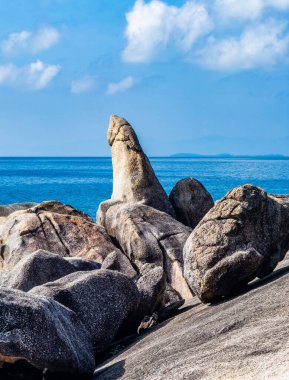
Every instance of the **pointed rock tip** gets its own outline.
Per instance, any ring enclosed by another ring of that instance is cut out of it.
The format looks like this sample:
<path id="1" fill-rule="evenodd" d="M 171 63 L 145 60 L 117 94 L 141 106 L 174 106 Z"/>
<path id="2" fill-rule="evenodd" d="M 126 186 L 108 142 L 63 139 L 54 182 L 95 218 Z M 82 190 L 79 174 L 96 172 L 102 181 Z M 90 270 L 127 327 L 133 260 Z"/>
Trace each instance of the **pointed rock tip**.
<path id="1" fill-rule="evenodd" d="M 116 115 L 111 115 L 110 117 L 108 133 L 108 141 L 109 145 L 112 145 L 118 132 L 119 132 L 119 128 L 123 126 L 130 126 L 129 122 L 124 118 L 120 117 Z"/>
<path id="2" fill-rule="evenodd" d="M 110 117 L 109 127 L 111 128 L 114 127 L 119 127 L 123 125 L 130 125 L 128 121 L 125 118 L 117 116 L 112 114 Z"/>

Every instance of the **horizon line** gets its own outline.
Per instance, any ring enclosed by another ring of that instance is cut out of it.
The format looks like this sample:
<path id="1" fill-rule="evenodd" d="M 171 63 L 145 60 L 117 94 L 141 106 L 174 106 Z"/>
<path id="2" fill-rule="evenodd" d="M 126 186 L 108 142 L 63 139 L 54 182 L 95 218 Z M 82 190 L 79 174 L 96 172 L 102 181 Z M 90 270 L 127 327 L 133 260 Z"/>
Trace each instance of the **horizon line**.
<path id="1" fill-rule="evenodd" d="M 231 159 L 238 158 L 258 158 L 285 159 L 289 159 L 289 155 L 277 154 L 258 154 L 254 155 L 240 154 L 205 154 L 177 153 L 179 154 L 166 155 L 154 156 L 147 155 L 147 157 L 152 158 L 171 158 L 178 159 L 189 158 L 193 159 L 204 158 L 213 158 L 228 159 L 233 158 Z M 88 158 L 95 159 L 99 158 L 102 159 L 111 159 L 111 156 L 89 156 L 81 155 L 77 156 L 69 155 L 65 156 L 65 155 L 61 156 L 55 155 L 46 155 L 42 156 L 34 155 L 29 156 L 27 155 L 14 155 L 8 156 L 0 156 L 0 159 L 31 159 L 35 158 L 46 159 L 62 159 L 69 158 L 90 159 Z"/>

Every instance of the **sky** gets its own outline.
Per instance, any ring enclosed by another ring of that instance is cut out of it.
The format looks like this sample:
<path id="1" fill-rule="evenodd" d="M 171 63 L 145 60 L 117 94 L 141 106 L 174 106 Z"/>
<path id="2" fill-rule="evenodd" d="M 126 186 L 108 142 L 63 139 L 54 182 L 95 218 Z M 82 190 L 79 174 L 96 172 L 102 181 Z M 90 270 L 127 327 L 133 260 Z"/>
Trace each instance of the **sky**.
<path id="1" fill-rule="evenodd" d="M 106 137 L 110 113 L 126 118 L 135 129 L 146 153 L 151 156 L 165 156 L 178 153 L 215 154 L 289 154 L 289 0 L 162 0 L 0 0 L 0 156 L 108 156 L 110 152 Z"/>

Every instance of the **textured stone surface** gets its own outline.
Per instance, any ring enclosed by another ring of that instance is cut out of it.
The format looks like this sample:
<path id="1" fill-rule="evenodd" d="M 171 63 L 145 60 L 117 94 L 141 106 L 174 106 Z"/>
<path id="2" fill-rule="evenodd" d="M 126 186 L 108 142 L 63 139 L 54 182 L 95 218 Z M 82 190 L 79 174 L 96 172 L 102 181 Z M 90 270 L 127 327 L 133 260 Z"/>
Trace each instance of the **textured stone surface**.
<path id="1" fill-rule="evenodd" d="M 272 271 L 284 256 L 289 248 L 289 209 L 283 197 L 270 196 L 262 189 L 249 185 L 245 185 L 232 190 L 209 211 L 189 237 L 184 248 L 185 270 L 185 276 L 192 289 L 202 301 L 207 302 L 213 301 L 241 288 L 256 277 L 262 277 Z"/>
<path id="2" fill-rule="evenodd" d="M 185 225 L 191 227 L 193 230 L 196 226 L 209 210 L 214 206 L 214 202 L 212 197 L 203 185 L 197 180 L 193 178 L 186 178 L 181 180 L 175 185 L 170 194 L 169 199 L 174 208 L 176 215 L 177 220 Z"/>
<path id="3" fill-rule="evenodd" d="M 155 267 L 140 277 L 137 283 L 137 286 L 140 293 L 140 304 L 138 310 L 138 314 L 143 317 L 144 316 L 151 316 L 155 310 L 159 310 L 163 305 L 164 297 L 164 293 L 166 289 L 166 281 L 165 274 L 163 268 L 159 267 Z"/>
<path id="4" fill-rule="evenodd" d="M 28 291 L 34 287 L 44 284 L 48 282 L 54 281 L 71 273 L 82 270 L 95 270 L 100 268 L 99 264 L 95 262 L 86 260 L 71 258 L 73 259 L 67 259 L 55 254 L 43 250 L 39 250 L 29 255 L 22 258 L 11 270 L 4 272 L 0 272 L 0 287 L 4 287 L 14 289 L 18 289 L 24 291 Z"/>
<path id="5" fill-rule="evenodd" d="M 94 260 L 101 263 L 108 254 L 117 250 L 104 228 L 93 223 L 89 217 L 69 206 L 63 205 L 57 202 L 44 202 L 34 207 L 23 211 L 15 212 L 8 217 L 4 223 L 0 224 L 0 268 L 6 270 L 11 268 L 21 260 L 23 256 L 28 255 L 39 249 L 43 249 L 62 256 L 77 256 L 82 258 Z"/>
<path id="6" fill-rule="evenodd" d="M 101 269 L 103 269 L 114 270 L 124 274 L 133 279 L 138 279 L 138 272 L 133 266 L 129 259 L 119 250 L 120 251 L 110 253 L 105 259 L 102 264 Z"/>
<path id="7" fill-rule="evenodd" d="M 116 241 L 137 270 L 140 277 L 145 275 L 149 278 L 149 272 L 155 268 L 160 268 L 164 271 L 165 282 L 177 291 L 180 297 L 186 299 L 190 299 L 192 294 L 183 276 L 183 247 L 192 230 L 178 222 L 167 214 L 148 206 L 137 204 L 119 204 L 111 207 L 106 214 L 106 227 L 108 232 Z"/>
<path id="8" fill-rule="evenodd" d="M 108 132 L 108 142 L 111 147 L 112 160 L 113 166 L 113 192 L 111 197 L 111 201 L 105 203 L 100 206 L 97 219 L 100 224 L 105 218 L 105 214 L 108 208 L 116 202 L 134 203 L 138 202 L 155 208 L 175 216 L 173 208 L 169 201 L 168 197 L 157 178 L 146 155 L 144 153 L 141 147 L 135 132 L 128 122 L 124 119 L 116 116 L 111 116 Z"/>
<path id="9" fill-rule="evenodd" d="M 36 205 L 36 203 L 18 203 L 14 204 L 0 205 L 0 217 L 6 217 L 10 215 L 12 213 L 16 211 L 23 210 L 30 208 Z"/>
<path id="10" fill-rule="evenodd" d="M 0 362 L 4 362 L 13 363 L 21 359 L 26 361 L 40 369 L 46 369 L 55 372 L 80 373 L 78 374 L 92 373 L 95 365 L 92 347 L 89 335 L 75 313 L 56 302 L 51 299 L 47 299 L 33 295 L 17 290 L 6 289 L 0 288 Z"/>
<path id="11" fill-rule="evenodd" d="M 99 270 L 88 272 L 76 272 L 58 280 L 32 289 L 29 293 L 43 296 L 51 298 L 74 311 L 81 320 L 88 331 L 93 342 L 95 353 L 102 352 L 111 343 L 125 319 L 138 308 L 139 298 L 139 293 L 136 286 L 133 281 L 123 274 L 114 271 L 104 270 Z"/>
<path id="12" fill-rule="evenodd" d="M 257 280 L 249 292 L 230 300 L 214 306 L 206 306 L 195 300 L 190 309 L 186 311 L 136 339 L 130 346 L 116 356 L 97 368 L 93 380 L 106 380 L 113 379 L 136 380 L 142 379 L 151 380 L 213 380 L 262 380 L 273 379 L 284 380 L 288 378 L 289 370 L 289 348 L 287 331 L 289 330 L 289 267 L 283 276 L 279 277 L 273 273 L 268 280 Z"/>

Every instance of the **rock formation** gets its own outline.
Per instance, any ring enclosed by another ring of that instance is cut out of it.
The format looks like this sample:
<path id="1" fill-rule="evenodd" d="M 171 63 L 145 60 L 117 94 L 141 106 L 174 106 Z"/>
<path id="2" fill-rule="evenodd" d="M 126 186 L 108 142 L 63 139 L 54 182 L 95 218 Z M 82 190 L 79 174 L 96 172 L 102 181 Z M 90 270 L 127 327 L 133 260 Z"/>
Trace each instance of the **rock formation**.
<path id="1" fill-rule="evenodd" d="M 0 218 L 5 217 L 7 217 L 12 213 L 16 211 L 23 210 L 36 206 L 36 203 L 18 203 L 14 204 L 0 205 Z"/>
<path id="2" fill-rule="evenodd" d="M 212 197 L 202 184 L 197 180 L 193 178 L 186 178 L 181 180 L 175 185 L 170 194 L 169 199 L 176 213 L 177 220 L 185 225 L 191 227 L 193 230 L 196 226 L 209 210 L 214 206 L 214 202 Z"/>
<path id="3" fill-rule="evenodd" d="M 110 200 L 103 203 L 100 206 L 97 218 L 99 223 L 102 224 L 105 218 L 104 216 L 110 205 L 120 202 L 129 203 L 139 203 L 147 205 L 169 214 L 175 216 L 173 208 L 169 201 L 167 196 L 156 176 L 147 157 L 144 153 L 141 147 L 137 137 L 132 127 L 125 119 L 115 116 L 111 116 L 108 134 L 108 142 L 111 147 L 112 160 L 113 166 L 113 192 Z"/>
<path id="4" fill-rule="evenodd" d="M 92 380 L 120 379 L 173 380 L 183 379 L 192 380 L 206 380 L 210 379 L 219 380 L 284 380 L 288 378 L 289 368 L 289 348 L 287 331 L 289 331 L 289 273 L 287 260 L 286 268 L 274 273 L 266 280 L 258 280 L 250 287 L 248 292 L 225 302 L 212 306 L 201 304 L 195 296 L 192 305 L 187 305 L 186 310 L 163 324 L 155 327 L 151 332 L 131 340 L 129 346 L 110 359 L 98 366 Z"/>
<path id="5" fill-rule="evenodd" d="M 136 269 L 133 266 L 131 262 L 121 251 L 116 251 L 118 252 L 113 252 L 107 255 L 102 264 L 101 269 L 103 269 L 114 270 L 124 274 L 130 278 L 137 280 L 138 278 L 138 273 Z"/>
<path id="6" fill-rule="evenodd" d="M 163 295 L 163 303 L 166 298 L 169 305 L 172 302 L 170 294 L 174 292 L 175 296 L 174 302 L 181 298 L 187 300 L 191 298 L 192 294 L 183 276 L 183 247 L 192 230 L 178 222 L 166 213 L 157 210 L 149 206 L 138 204 L 118 204 L 111 207 L 107 212 L 105 222 L 108 234 L 116 241 L 132 264 L 137 271 L 139 276 L 146 276 L 147 280 L 147 287 L 150 283 L 153 287 L 149 292 L 154 294 L 154 283 L 160 291 L 164 291 L 163 287 L 159 285 L 159 277 L 148 273 L 156 268 L 160 268 L 164 275 L 166 287 L 169 292 Z"/>
<path id="7" fill-rule="evenodd" d="M 0 272 L 0 287 L 2 287 L 21 290 L 26 292 L 35 287 L 46 283 L 54 281 L 69 274 L 74 272 L 87 270 L 88 271 L 100 269 L 100 264 L 92 261 L 74 258 L 68 259 L 46 251 L 39 250 L 29 255 L 23 257 L 11 270 Z"/>
<path id="8" fill-rule="evenodd" d="M 213 301 L 225 296 L 243 287 L 256 277 L 262 277 L 272 272 L 278 263 L 284 256 L 289 248 L 289 208 L 284 199 L 269 195 L 262 189 L 249 185 L 245 185 L 232 190 L 209 211 L 189 237 L 184 248 L 184 269 L 185 276 L 191 288 L 203 302 Z"/>
<path id="9" fill-rule="evenodd" d="M 58 202 L 44 202 L 27 210 L 15 212 L 8 216 L 5 222 L 0 225 L 0 268 L 7 270 L 14 267 L 23 257 L 41 249 L 63 256 L 76 256 L 82 258 L 93 260 L 101 264 L 106 256 L 110 253 L 118 251 L 103 227 L 96 225 L 87 215 L 68 206 L 63 205 Z"/>
<path id="10" fill-rule="evenodd" d="M 139 293 L 133 281 L 123 274 L 107 270 L 98 270 L 89 272 L 76 272 L 69 275 L 58 280 L 32 289 L 29 293 L 30 294 L 51 298 L 75 312 L 80 319 L 87 330 L 93 343 L 95 353 L 103 352 L 113 340 L 119 329 L 126 318 L 138 308 L 139 298 Z"/>
<path id="11" fill-rule="evenodd" d="M 95 364 L 90 336 L 75 313 L 49 298 L 40 297 L 17 290 L 13 290 L 0 288 L 0 362 L 9 363 L 13 363 L 19 360 L 25 360 L 37 368 L 42 369 L 47 369 L 53 372 L 61 372 L 83 374 L 92 374 Z"/>

